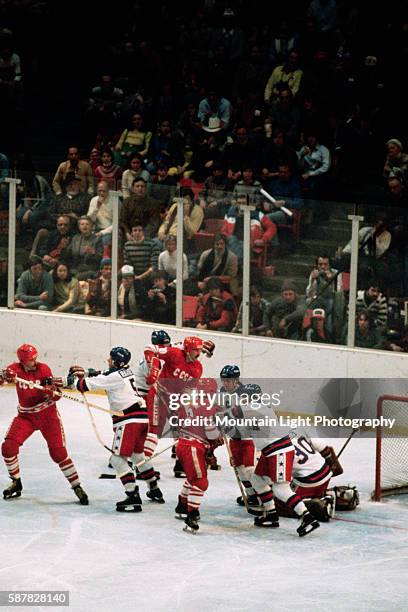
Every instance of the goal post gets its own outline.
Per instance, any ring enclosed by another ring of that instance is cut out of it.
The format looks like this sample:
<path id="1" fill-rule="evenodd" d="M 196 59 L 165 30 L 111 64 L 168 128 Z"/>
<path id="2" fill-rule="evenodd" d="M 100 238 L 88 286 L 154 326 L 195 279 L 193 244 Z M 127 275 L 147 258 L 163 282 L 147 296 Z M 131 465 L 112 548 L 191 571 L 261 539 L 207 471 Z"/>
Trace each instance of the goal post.
<path id="1" fill-rule="evenodd" d="M 408 494 L 408 396 L 383 395 L 378 398 L 377 405 L 377 417 L 396 418 L 394 429 L 390 430 L 381 426 L 377 427 L 376 438 L 375 483 L 375 488 L 371 498 L 375 501 L 381 501 L 382 497 L 398 494 Z"/>

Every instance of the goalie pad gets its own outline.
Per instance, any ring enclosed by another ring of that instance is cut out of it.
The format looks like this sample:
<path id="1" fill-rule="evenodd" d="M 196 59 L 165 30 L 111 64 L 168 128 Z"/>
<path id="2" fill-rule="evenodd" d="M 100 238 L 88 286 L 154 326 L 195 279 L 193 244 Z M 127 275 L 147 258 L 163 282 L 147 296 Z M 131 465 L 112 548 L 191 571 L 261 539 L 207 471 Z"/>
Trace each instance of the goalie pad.
<path id="1" fill-rule="evenodd" d="M 331 518 L 333 518 L 335 511 L 335 496 L 333 492 L 332 493 L 328 492 L 325 496 L 321 498 L 317 498 L 303 499 L 304 502 L 307 508 L 313 516 L 316 519 L 321 522 L 329 522 Z"/>
<path id="2" fill-rule="evenodd" d="M 338 511 L 350 511 L 355 509 L 359 504 L 359 494 L 355 486 L 346 485 L 348 486 L 336 486 L 332 489 L 328 490 L 328 493 L 333 492 L 335 496 L 336 501 L 335 508 Z"/>

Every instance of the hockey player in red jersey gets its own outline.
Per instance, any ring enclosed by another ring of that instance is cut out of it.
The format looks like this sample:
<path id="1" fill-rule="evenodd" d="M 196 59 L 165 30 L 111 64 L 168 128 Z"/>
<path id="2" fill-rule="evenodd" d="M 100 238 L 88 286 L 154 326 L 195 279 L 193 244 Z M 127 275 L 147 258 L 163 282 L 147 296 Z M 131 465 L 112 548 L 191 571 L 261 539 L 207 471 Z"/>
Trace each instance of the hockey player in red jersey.
<path id="1" fill-rule="evenodd" d="M 184 383 L 179 407 L 176 418 L 179 429 L 179 439 L 177 444 L 176 453 L 186 475 L 175 511 L 178 518 L 184 518 L 186 526 L 184 530 L 194 532 L 199 530 L 198 521 L 200 517 L 199 509 L 204 494 L 208 487 L 207 468 L 207 452 L 221 443 L 220 432 L 216 426 L 213 418 L 216 413 L 216 407 L 211 408 L 204 394 L 215 394 L 217 389 L 216 381 L 212 379 L 201 379 Z M 187 394 L 191 394 L 191 400 L 186 400 Z"/>
<path id="2" fill-rule="evenodd" d="M 157 435 L 161 435 L 168 415 L 168 398 L 171 392 L 180 392 L 183 382 L 194 379 L 199 379 L 202 375 L 203 367 L 199 359 L 202 352 L 211 357 L 214 351 L 215 346 L 212 341 L 202 341 L 199 337 L 191 336 L 184 339 L 183 348 L 172 346 L 150 346 L 145 349 L 145 359 L 151 366 L 152 379 L 156 376 L 155 390 L 149 400 L 153 402 L 153 423 L 150 430 Z M 177 459 L 174 469 L 175 476 L 185 477 L 180 464 Z M 159 361 L 163 364 L 160 370 Z"/>
<path id="3" fill-rule="evenodd" d="M 37 351 L 35 347 L 29 344 L 22 344 L 17 351 L 18 361 L 7 366 L 0 374 L 0 384 L 16 382 L 16 389 L 18 397 L 18 414 L 13 420 L 6 434 L 2 447 L 2 454 L 12 482 L 3 492 L 4 499 L 21 496 L 22 487 L 18 454 L 20 447 L 35 431 L 39 430 L 47 442 L 50 455 L 53 461 L 57 463 L 82 505 L 88 505 L 88 498 L 81 486 L 76 469 L 66 449 L 63 425 L 55 403 L 60 398 L 49 366 L 37 361 Z M 44 386 L 43 390 L 32 387 L 30 383 Z M 15 381 L 16 377 L 27 380 L 27 384 Z"/>

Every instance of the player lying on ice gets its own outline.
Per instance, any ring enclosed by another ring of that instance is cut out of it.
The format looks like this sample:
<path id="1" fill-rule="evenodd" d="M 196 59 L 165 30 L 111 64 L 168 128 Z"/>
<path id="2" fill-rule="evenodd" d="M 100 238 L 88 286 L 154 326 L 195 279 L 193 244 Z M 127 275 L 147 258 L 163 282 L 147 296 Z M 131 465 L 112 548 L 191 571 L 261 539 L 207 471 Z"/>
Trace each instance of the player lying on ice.
<path id="1" fill-rule="evenodd" d="M 62 387 L 62 379 L 54 379 L 48 365 L 37 361 L 38 352 L 35 347 L 29 344 L 22 344 L 17 351 L 18 361 L 11 364 L 0 372 L 0 384 L 16 382 L 16 389 L 19 402 L 17 408 L 18 414 L 13 420 L 6 434 L 2 447 L 2 454 L 12 482 L 3 492 L 4 499 L 8 499 L 21 496 L 22 484 L 20 476 L 19 455 L 20 446 L 36 431 L 40 431 L 47 443 L 51 459 L 58 465 L 82 505 L 88 505 L 88 498 L 80 483 L 77 471 L 66 449 L 64 429 L 56 404 L 61 397 L 57 390 Z M 33 384 L 42 386 L 42 389 L 35 388 Z M 28 382 L 16 381 L 17 377 Z"/>

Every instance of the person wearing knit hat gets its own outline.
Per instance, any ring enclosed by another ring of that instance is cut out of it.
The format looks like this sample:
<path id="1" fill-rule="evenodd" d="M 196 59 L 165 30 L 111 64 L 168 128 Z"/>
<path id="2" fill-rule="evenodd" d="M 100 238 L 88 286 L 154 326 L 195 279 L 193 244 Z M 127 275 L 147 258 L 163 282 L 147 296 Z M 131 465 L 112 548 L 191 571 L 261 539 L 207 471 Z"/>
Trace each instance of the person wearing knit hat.
<path id="1" fill-rule="evenodd" d="M 384 166 L 383 175 L 386 178 L 399 177 L 405 184 L 408 177 L 408 154 L 404 153 L 402 143 L 399 139 L 391 138 L 386 142 L 387 154 Z"/>
<path id="2" fill-rule="evenodd" d="M 129 265 L 123 265 L 120 272 L 121 272 L 121 278 L 134 276 L 134 270 L 133 266 Z"/>
<path id="3" fill-rule="evenodd" d="M 300 339 L 302 334 L 302 323 L 306 307 L 306 303 L 304 298 L 298 296 L 296 284 L 290 279 L 286 279 L 283 283 L 281 289 L 281 295 L 275 298 L 268 306 L 264 314 L 264 325 L 266 330 L 265 335 L 271 337 L 277 337 L 291 339 Z"/>
<path id="4" fill-rule="evenodd" d="M 106 266 L 112 266 L 112 260 L 109 258 L 103 258 L 100 263 L 100 269 L 101 269 Z"/>

